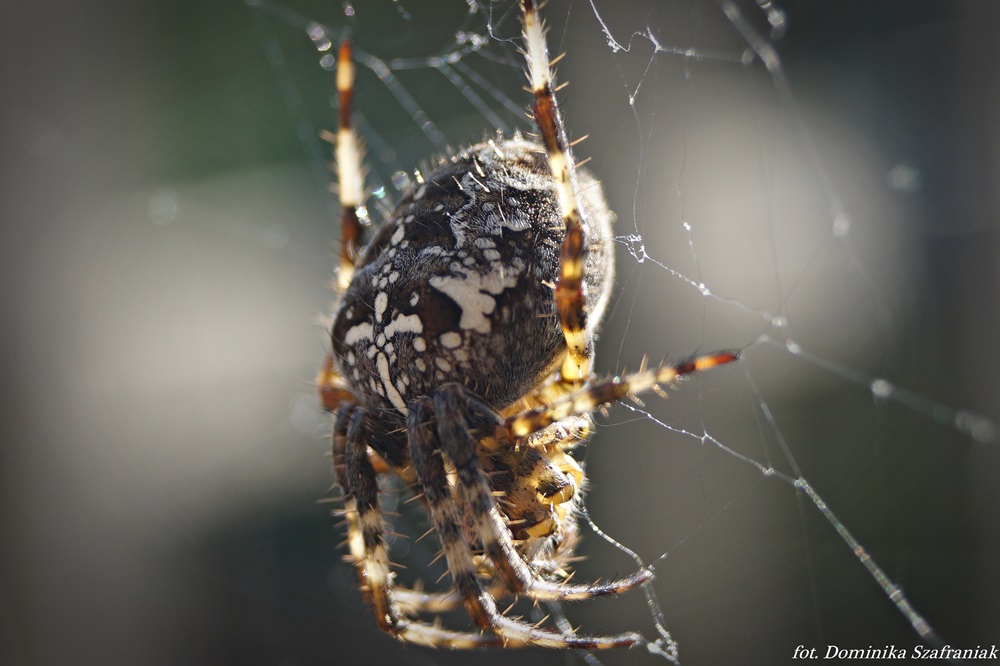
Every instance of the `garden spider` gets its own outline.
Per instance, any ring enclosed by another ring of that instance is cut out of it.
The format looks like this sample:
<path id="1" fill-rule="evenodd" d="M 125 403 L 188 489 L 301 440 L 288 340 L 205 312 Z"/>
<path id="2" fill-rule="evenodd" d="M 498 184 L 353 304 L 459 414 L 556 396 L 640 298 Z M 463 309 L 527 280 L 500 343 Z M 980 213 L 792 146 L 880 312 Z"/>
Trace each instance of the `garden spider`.
<path id="1" fill-rule="evenodd" d="M 532 0 L 522 0 L 524 43 L 540 145 L 518 136 L 485 141 L 440 160 L 403 200 L 364 250 L 359 253 L 364 206 L 361 150 L 351 123 L 353 68 L 349 41 L 342 42 L 338 56 L 339 131 L 334 139 L 342 214 L 342 253 L 337 285 L 340 295 L 331 332 L 333 349 L 318 379 L 324 407 L 335 414 L 332 463 L 343 490 L 350 555 L 382 629 L 402 640 L 431 647 L 472 648 L 492 645 L 590 649 L 629 646 L 642 639 L 635 633 L 595 636 L 559 632 L 509 617 L 496 606 L 499 597 L 520 594 L 532 600 L 570 601 L 620 593 L 652 579 L 646 568 L 617 581 L 589 584 L 568 584 L 568 562 L 578 537 L 575 516 L 584 480 L 583 471 L 567 452 L 589 436 L 592 411 L 625 397 L 672 383 L 684 375 L 736 360 L 737 352 L 720 352 L 601 381 L 593 375 L 594 338 L 613 284 L 612 217 L 595 177 L 575 167 L 554 95 L 543 25 Z M 455 586 L 449 593 L 428 594 L 395 586 L 379 498 L 378 475 L 396 474 L 421 494 Z M 463 604 L 481 631 L 455 631 L 419 619 L 421 614 L 436 615 Z"/>

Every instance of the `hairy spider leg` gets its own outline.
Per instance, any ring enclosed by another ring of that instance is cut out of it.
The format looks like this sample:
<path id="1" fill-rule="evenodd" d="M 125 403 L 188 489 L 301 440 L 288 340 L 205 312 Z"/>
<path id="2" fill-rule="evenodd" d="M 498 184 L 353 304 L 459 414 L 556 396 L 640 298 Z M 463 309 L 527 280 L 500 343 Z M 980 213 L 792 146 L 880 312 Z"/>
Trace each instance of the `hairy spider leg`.
<path id="1" fill-rule="evenodd" d="M 429 513 L 440 540 L 455 585 L 464 600 L 467 610 L 478 625 L 500 636 L 507 647 L 533 646 L 558 649 L 570 648 L 585 649 L 598 649 L 629 646 L 641 640 L 641 636 L 631 633 L 605 637 L 557 634 L 505 616 L 498 609 L 494 599 L 479 580 L 471 549 L 462 530 L 463 512 L 451 494 L 441 453 L 465 448 L 465 443 L 442 442 L 439 428 L 450 436 L 461 430 L 458 424 L 444 425 L 436 418 L 434 402 L 427 398 L 413 401 L 408 410 L 407 423 L 411 455 L 420 485 L 428 504 Z M 460 478 L 470 473 L 471 467 L 452 460 Z M 462 461 L 461 453 L 454 453 Z"/>
<path id="2" fill-rule="evenodd" d="M 523 34 L 531 90 L 535 98 L 532 109 L 533 117 L 545 147 L 566 232 L 560 255 L 560 271 L 555 290 L 556 307 L 567 346 L 567 354 L 560 371 L 561 383 L 579 386 L 591 374 L 594 354 L 593 330 L 589 326 L 585 300 L 584 267 L 587 230 L 586 221 L 582 218 L 578 201 L 576 176 L 573 158 L 553 89 L 554 82 L 545 39 L 545 28 L 532 0 L 522 0 Z"/>
<path id="3" fill-rule="evenodd" d="M 370 593 L 380 628 L 404 641 L 433 648 L 470 649 L 500 644 L 500 639 L 494 635 L 451 631 L 422 622 L 403 619 L 394 598 L 384 519 L 379 505 L 377 475 L 369 459 L 367 438 L 371 428 L 366 424 L 367 414 L 363 407 L 342 409 L 347 421 L 346 436 L 342 440 L 343 451 L 339 459 L 335 449 L 335 465 L 351 498 L 344 503 L 348 510 L 354 509 L 354 516 L 348 515 L 348 529 L 352 556 Z"/>
<path id="4" fill-rule="evenodd" d="M 398 626 L 399 614 L 389 589 L 391 574 L 385 532 L 384 520 L 379 506 L 377 476 L 368 456 L 368 439 L 369 428 L 365 427 L 366 410 L 359 407 L 352 411 L 347 428 L 345 459 L 346 472 L 351 494 L 354 500 L 363 551 L 364 578 L 369 586 L 379 625 L 387 631 Z"/>
<path id="5" fill-rule="evenodd" d="M 598 381 L 557 399 L 548 405 L 541 405 L 508 417 L 505 423 L 506 428 L 512 438 L 520 439 L 539 431 L 555 422 L 576 416 L 588 414 L 601 407 L 609 405 L 626 397 L 674 383 L 684 376 L 738 360 L 740 356 L 739 351 L 722 351 L 695 357 L 677 363 L 664 364 L 654 369 L 644 369 L 619 377 Z"/>
<path id="6" fill-rule="evenodd" d="M 337 409 L 332 436 L 332 460 L 335 478 L 340 487 L 343 494 L 342 502 L 343 506 L 342 512 L 347 528 L 347 545 L 352 563 L 360 565 L 364 560 L 365 554 L 358 515 L 356 500 L 351 490 L 352 486 L 347 470 L 346 453 L 347 430 L 350 418 L 355 406 L 351 403 L 342 403 Z M 360 582 L 363 586 L 365 582 L 364 572 L 358 569 Z"/>

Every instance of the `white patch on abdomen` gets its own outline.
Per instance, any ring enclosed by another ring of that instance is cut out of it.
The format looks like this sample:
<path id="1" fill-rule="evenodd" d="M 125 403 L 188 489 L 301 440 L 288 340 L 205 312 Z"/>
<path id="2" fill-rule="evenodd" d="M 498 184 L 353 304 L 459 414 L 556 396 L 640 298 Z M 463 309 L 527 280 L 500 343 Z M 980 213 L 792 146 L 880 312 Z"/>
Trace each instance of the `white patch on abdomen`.
<path id="1" fill-rule="evenodd" d="M 384 330 L 386 337 L 391 340 L 399 333 L 404 333 L 411 332 L 419 335 L 423 330 L 423 325 L 419 316 L 415 314 L 410 315 L 401 315 L 396 317 Z"/>
<path id="2" fill-rule="evenodd" d="M 462 312 L 459 324 L 460 328 L 486 334 L 490 333 L 490 322 L 486 315 L 492 314 L 496 306 L 496 297 L 505 290 L 516 286 L 518 273 L 508 274 L 502 265 L 494 261 L 490 272 L 484 275 L 472 272 L 455 275 L 430 277 L 429 283 L 432 287 L 446 295 L 458 305 Z"/>
<path id="3" fill-rule="evenodd" d="M 390 374 L 388 359 L 384 353 L 379 353 L 376 362 L 376 366 L 384 388 L 386 396 L 392 404 L 404 414 L 408 413 L 405 402 L 401 395 L 393 385 Z"/>
<path id="4" fill-rule="evenodd" d="M 347 331 L 344 337 L 344 344 L 347 346 L 353 346 L 363 340 L 371 340 L 374 336 L 374 331 L 372 323 L 362 323 L 353 327 Z"/>

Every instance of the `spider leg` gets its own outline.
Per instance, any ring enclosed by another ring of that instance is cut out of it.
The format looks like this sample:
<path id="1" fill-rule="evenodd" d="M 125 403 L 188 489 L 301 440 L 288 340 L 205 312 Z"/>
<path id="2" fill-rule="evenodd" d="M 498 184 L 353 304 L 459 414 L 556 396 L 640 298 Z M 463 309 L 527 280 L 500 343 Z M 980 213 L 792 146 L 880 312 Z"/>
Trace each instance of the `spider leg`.
<path id="1" fill-rule="evenodd" d="M 544 580 L 534 573 L 515 546 L 509 529 L 504 522 L 478 458 L 476 441 L 471 434 L 468 421 L 469 405 L 474 405 L 477 419 L 481 424 L 489 414 L 494 420 L 487 432 L 501 425 L 501 418 L 459 384 L 446 384 L 436 392 L 434 401 L 438 435 L 444 452 L 456 468 L 460 493 L 470 510 L 485 551 L 503 580 L 513 593 L 520 593 L 533 599 L 573 601 L 620 593 L 652 579 L 653 574 L 645 569 L 623 579 L 602 583 L 572 585 Z"/>
<path id="2" fill-rule="evenodd" d="M 394 590 L 394 596 L 401 611 L 407 615 L 422 613 L 440 614 L 458 609 L 463 605 L 463 599 L 460 593 L 453 588 L 443 592 L 431 592 L 415 589 L 405 588 L 397 586 Z M 510 593 L 503 584 L 498 583 L 488 588 L 488 593 L 497 601 Z"/>
<path id="3" fill-rule="evenodd" d="M 523 34 L 531 88 L 534 97 L 533 116 L 547 153 L 566 232 L 560 255 L 560 271 L 555 290 L 555 302 L 568 350 L 560 371 L 562 383 L 579 385 L 591 373 L 594 351 L 593 332 L 588 326 L 584 287 L 584 269 L 587 235 L 587 225 L 580 212 L 574 162 L 554 93 L 552 73 L 544 34 L 545 30 L 532 0 L 522 0 Z"/>
<path id="4" fill-rule="evenodd" d="M 478 625 L 494 632 L 510 647 L 533 646 L 559 649 L 564 648 L 595 649 L 628 646 L 641 640 L 640 636 L 629 633 L 605 637 L 557 634 L 505 616 L 498 610 L 494 599 L 479 580 L 469 544 L 465 542 L 462 530 L 463 512 L 451 494 L 441 453 L 443 451 L 435 423 L 434 404 L 428 399 L 419 399 L 410 404 L 407 422 L 410 438 L 411 457 L 421 486 L 428 503 L 429 512 L 448 562 L 448 568 L 471 616 Z M 464 473 L 459 463 L 452 459 L 461 480 Z"/>
<path id="5" fill-rule="evenodd" d="M 719 351 L 711 354 L 695 357 L 682 362 L 662 365 L 654 369 L 643 369 L 627 375 L 596 382 L 562 397 L 547 405 L 541 405 L 508 417 L 504 423 L 512 438 L 523 438 L 556 422 L 574 416 L 583 415 L 622 399 L 627 396 L 658 388 L 661 384 L 671 384 L 686 375 L 738 360 L 740 355 L 738 351 Z"/>
<path id="6" fill-rule="evenodd" d="M 352 101 L 354 90 L 354 70 L 350 40 L 345 36 L 338 51 L 336 73 L 339 113 L 339 126 L 336 136 L 324 131 L 323 137 L 335 144 L 335 162 L 337 175 L 339 200 L 341 205 L 341 251 L 340 264 L 334 287 L 338 293 L 343 293 L 349 286 L 353 276 L 361 239 L 361 219 L 367 216 L 363 205 L 364 191 L 364 171 L 362 163 L 362 147 L 352 122 Z M 322 406 L 329 411 L 335 411 L 339 402 L 351 399 L 351 394 L 335 370 L 332 355 L 328 353 L 317 380 Z"/>
<path id="7" fill-rule="evenodd" d="M 454 649 L 469 649 L 499 644 L 496 636 L 450 631 L 420 622 L 403 619 L 395 600 L 386 540 L 384 520 L 379 506 L 377 476 L 367 454 L 369 426 L 366 411 L 360 407 L 354 406 L 340 410 L 335 430 L 334 465 L 351 498 L 345 503 L 348 513 L 348 528 L 352 554 L 361 576 L 368 586 L 380 628 L 404 641 L 431 647 L 442 647 Z M 343 432 L 341 448 L 342 456 L 338 457 L 337 442 Z"/>
<path id="8" fill-rule="evenodd" d="M 348 473 L 346 459 L 346 439 L 348 424 L 356 405 L 349 403 L 342 403 L 337 410 L 332 439 L 332 455 L 335 477 L 344 494 L 343 505 L 343 513 L 347 528 L 347 542 L 351 559 L 357 565 L 359 577 L 363 586 L 365 579 L 362 564 L 365 560 L 365 552 L 362 539 L 356 500 L 351 490 L 352 486 Z"/>
<path id="9" fill-rule="evenodd" d="M 355 73 L 350 40 L 346 35 L 339 47 L 336 68 L 336 86 L 338 94 L 339 125 L 334 144 L 339 197 L 342 210 L 341 217 L 341 261 L 336 283 L 337 289 L 341 292 L 345 291 L 351 282 L 357 257 L 357 250 L 360 244 L 361 228 L 360 220 L 366 216 L 363 205 L 364 173 L 362 162 L 362 148 L 352 122 L 352 103 Z"/>
<path id="10" fill-rule="evenodd" d="M 347 424 L 344 472 L 357 517 L 357 528 L 359 532 L 362 557 L 356 560 L 369 587 L 379 626 L 386 631 L 394 632 L 398 629 L 400 616 L 390 589 L 391 577 L 383 516 L 379 507 L 377 475 L 367 455 L 368 435 L 365 422 L 366 410 L 357 406 L 351 413 Z"/>

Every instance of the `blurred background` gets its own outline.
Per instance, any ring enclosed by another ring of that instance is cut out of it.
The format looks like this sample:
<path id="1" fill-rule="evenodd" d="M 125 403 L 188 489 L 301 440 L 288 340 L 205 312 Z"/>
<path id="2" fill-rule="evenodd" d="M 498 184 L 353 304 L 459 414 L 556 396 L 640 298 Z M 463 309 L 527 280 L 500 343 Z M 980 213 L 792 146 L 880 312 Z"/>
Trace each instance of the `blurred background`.
<path id="1" fill-rule="evenodd" d="M 572 136 L 592 135 L 577 154 L 590 155 L 618 217 L 620 289 L 602 337 L 597 366 L 603 374 L 702 349 L 744 347 L 746 358 L 636 411 L 613 409 L 583 457 L 591 477 L 590 512 L 596 523 L 657 568 L 655 590 L 685 664 L 790 662 L 794 647 L 916 645 L 916 635 L 808 499 L 760 468 L 805 477 L 949 643 L 961 648 L 997 643 L 1000 601 L 996 423 L 1000 401 L 997 158 L 1000 91 L 995 36 L 1000 10 L 983 2 L 782 2 L 786 27 L 777 45 L 792 88 L 788 97 L 746 52 L 746 43 L 713 2 L 553 3 L 546 7 L 552 50 L 570 52 L 559 71 Z M 299 17 L 343 28 L 343 4 L 291 1 L 273 4 L 40 0 L 0 6 L 2 100 L 2 416 L 0 431 L 0 662 L 6 664 L 459 664 L 472 662 L 583 663 L 579 656 L 543 652 L 454 654 L 401 646 L 379 633 L 337 545 L 342 538 L 321 499 L 331 483 L 323 416 L 310 383 L 327 349 L 318 319 L 329 306 L 337 212 L 318 129 L 333 127 L 332 82 Z M 369 146 L 374 210 L 394 199 L 393 178 L 444 148 L 478 140 L 494 126 L 526 127 L 514 112 L 524 106 L 514 6 L 389 1 L 357 4 L 352 25 L 359 49 L 384 59 L 442 135 L 425 132 L 369 69 L 359 71 L 359 121 Z M 655 630 L 641 593 L 568 609 L 585 631 Z M 460 60 L 482 79 L 479 105 L 460 88 L 429 61 L 463 36 L 483 52 Z M 580 579 L 628 572 L 635 563 L 593 534 L 587 534 Z M 782 16 L 736 3 L 757 32 L 782 31 Z M 636 651 L 600 656 L 603 663 L 632 663 L 648 656 Z M 880 378 L 908 391 L 882 401 Z"/>

